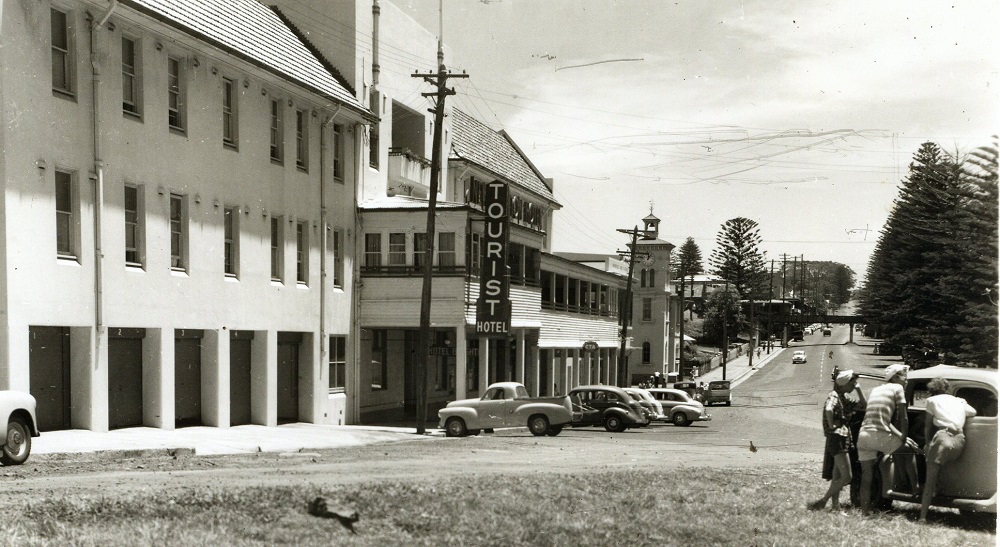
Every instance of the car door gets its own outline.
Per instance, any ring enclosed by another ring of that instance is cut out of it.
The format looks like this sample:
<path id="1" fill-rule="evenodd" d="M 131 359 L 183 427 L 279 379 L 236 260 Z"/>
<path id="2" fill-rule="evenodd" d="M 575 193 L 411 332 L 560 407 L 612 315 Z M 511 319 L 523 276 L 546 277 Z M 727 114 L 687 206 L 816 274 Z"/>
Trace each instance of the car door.
<path id="1" fill-rule="evenodd" d="M 977 412 L 976 416 L 967 418 L 964 430 L 966 445 L 959 459 L 941 467 L 938 483 L 940 496 L 979 499 L 991 497 L 997 490 L 997 444 L 998 440 L 997 395 L 988 385 L 956 380 L 952 380 L 952 394 L 966 400 Z"/>
<path id="2" fill-rule="evenodd" d="M 601 411 L 594 406 L 594 392 L 587 390 L 579 390 L 571 393 L 570 397 L 573 408 L 574 417 L 574 421 L 582 425 L 597 425 L 601 423 Z"/>
<path id="3" fill-rule="evenodd" d="M 506 398 L 506 393 L 503 387 L 496 387 L 488 390 L 478 404 L 478 413 L 480 420 L 480 426 L 484 428 L 493 428 L 505 426 L 508 419 L 509 408 L 514 402 Z"/>

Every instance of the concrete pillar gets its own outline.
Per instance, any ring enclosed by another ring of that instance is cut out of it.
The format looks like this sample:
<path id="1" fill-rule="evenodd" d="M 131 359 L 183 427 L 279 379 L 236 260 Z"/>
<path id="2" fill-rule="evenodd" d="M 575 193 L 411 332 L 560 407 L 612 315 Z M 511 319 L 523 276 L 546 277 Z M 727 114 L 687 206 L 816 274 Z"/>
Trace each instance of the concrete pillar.
<path id="1" fill-rule="evenodd" d="M 321 352 L 318 337 L 314 332 L 304 332 L 299 350 L 299 371 L 298 388 L 299 392 L 298 413 L 300 420 L 309 423 L 323 423 L 326 417 L 326 394 L 329 387 L 320 385 L 324 375 L 322 371 L 323 367 L 318 366 Z M 322 398 L 319 390 L 323 388 Z"/>
<path id="2" fill-rule="evenodd" d="M 175 427 L 175 353 L 173 328 L 148 328 L 142 343 L 142 363 L 143 425 L 172 431 Z"/>
<path id="3" fill-rule="evenodd" d="M 231 418 L 230 407 L 230 334 L 228 330 L 213 329 L 204 331 L 202 340 L 201 359 L 201 381 L 202 385 L 201 398 L 202 420 L 205 425 L 223 428 L 230 427 Z"/>
<path id="4" fill-rule="evenodd" d="M 463 324 L 455 328 L 456 340 L 456 359 L 455 386 L 456 400 L 466 399 L 467 383 L 468 351 L 465 325 Z"/>
<path id="5" fill-rule="evenodd" d="M 478 363 L 479 369 L 479 381 L 478 392 L 481 397 L 484 394 L 489 384 L 489 348 L 488 339 L 484 337 L 480 337 L 478 340 L 479 348 Z"/>
<path id="6" fill-rule="evenodd" d="M 517 329 L 516 334 L 515 345 L 516 349 L 515 362 L 515 380 L 524 383 L 526 382 L 525 377 L 525 329 Z"/>
<path id="7" fill-rule="evenodd" d="M 30 348 L 29 326 L 25 324 L 11 324 L 7 347 L 7 354 L 6 359 L 0 362 L 0 389 L 7 389 L 25 392 L 29 392 L 30 384 L 29 374 Z M 7 313 L 1 314 L 6 318 Z M 8 301 L 4 297 L 4 302 Z"/>
<path id="8" fill-rule="evenodd" d="M 554 386 L 557 372 L 556 361 L 562 357 L 558 355 L 563 350 L 553 349 L 551 358 L 549 359 L 547 364 L 548 368 L 548 372 L 547 376 L 548 380 L 548 385 L 544 386 L 545 390 L 543 395 L 548 396 L 554 395 Z"/>
<path id="9" fill-rule="evenodd" d="M 578 348 L 573 350 L 571 370 L 572 372 L 571 378 L 569 378 L 566 385 L 567 391 L 570 389 L 579 385 L 579 371 L 582 367 L 581 350 Z"/>
<path id="10" fill-rule="evenodd" d="M 109 429 L 108 390 L 107 333 L 104 331 L 100 355 L 104 357 L 101 361 L 95 354 L 95 329 L 90 327 L 76 327 L 70 329 L 71 420 L 71 427 L 106 433 Z"/>
<path id="11" fill-rule="evenodd" d="M 251 421 L 255 424 L 270 426 L 277 426 L 277 331 L 255 331 L 252 343 L 251 358 Z"/>

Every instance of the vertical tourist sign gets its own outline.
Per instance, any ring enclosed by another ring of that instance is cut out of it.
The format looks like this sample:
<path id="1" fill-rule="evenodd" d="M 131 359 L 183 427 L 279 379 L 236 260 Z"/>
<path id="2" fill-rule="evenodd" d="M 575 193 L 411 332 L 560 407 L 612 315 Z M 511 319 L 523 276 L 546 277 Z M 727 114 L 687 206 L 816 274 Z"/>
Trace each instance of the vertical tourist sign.
<path id="1" fill-rule="evenodd" d="M 510 334 L 511 308 L 509 294 L 509 277 L 507 267 L 507 254 L 509 243 L 508 186 L 501 182 L 495 181 L 487 185 L 484 205 L 485 219 L 480 278 L 480 293 L 477 301 L 476 332 L 479 337 L 492 338 L 505 338 Z"/>

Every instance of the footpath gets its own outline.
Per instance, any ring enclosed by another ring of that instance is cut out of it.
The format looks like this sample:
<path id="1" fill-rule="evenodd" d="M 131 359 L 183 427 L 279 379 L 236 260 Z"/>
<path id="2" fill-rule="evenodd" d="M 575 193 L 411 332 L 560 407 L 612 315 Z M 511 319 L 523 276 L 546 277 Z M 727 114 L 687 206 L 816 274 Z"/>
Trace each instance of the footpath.
<path id="1" fill-rule="evenodd" d="M 750 358 L 749 353 L 744 355 L 729 359 L 726 364 L 725 369 L 720 365 L 701 375 L 692 381 L 706 383 L 718 380 L 727 380 L 731 381 L 731 387 L 735 387 L 747 379 L 754 373 L 769 364 L 775 359 L 780 359 L 784 349 L 777 345 L 770 353 L 762 349 L 760 358 L 754 355 L 752 368 L 750 364 Z"/>

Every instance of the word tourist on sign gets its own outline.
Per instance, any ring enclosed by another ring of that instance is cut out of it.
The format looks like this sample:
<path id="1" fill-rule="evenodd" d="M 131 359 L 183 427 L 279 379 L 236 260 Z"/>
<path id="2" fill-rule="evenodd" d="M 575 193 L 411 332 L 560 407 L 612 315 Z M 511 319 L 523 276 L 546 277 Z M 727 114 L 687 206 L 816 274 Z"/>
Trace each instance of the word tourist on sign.
<path id="1" fill-rule="evenodd" d="M 509 221 L 537 230 L 543 230 L 542 206 L 526 199 L 516 196 L 508 196 L 505 200 L 505 209 Z M 478 205 L 485 210 L 490 187 L 493 183 L 487 183 L 479 179 L 471 178 L 466 196 L 467 203 Z"/>
<path id="2" fill-rule="evenodd" d="M 509 277 L 507 269 L 507 253 L 509 245 L 508 189 L 505 183 L 495 181 L 486 185 L 484 204 L 485 219 L 480 278 L 480 294 L 477 302 L 476 333 L 486 338 L 506 338 L 510 332 L 511 308 L 509 296 Z"/>

